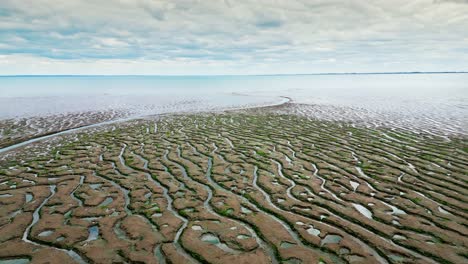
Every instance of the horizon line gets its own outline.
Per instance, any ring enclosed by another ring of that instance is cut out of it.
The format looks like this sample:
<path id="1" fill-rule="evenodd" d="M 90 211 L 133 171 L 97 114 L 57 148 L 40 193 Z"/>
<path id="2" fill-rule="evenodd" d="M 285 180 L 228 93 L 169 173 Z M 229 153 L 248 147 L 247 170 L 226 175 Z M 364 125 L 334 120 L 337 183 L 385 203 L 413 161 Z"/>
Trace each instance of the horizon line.
<path id="1" fill-rule="evenodd" d="M 422 74 L 468 74 L 468 71 L 403 71 L 401 72 L 334 72 L 312 73 L 301 73 L 293 74 L 295 73 L 273 74 L 184 74 L 162 74 L 164 75 L 156 74 L 23 74 L 1 75 L 0 73 L 0 78 L 7 77 L 114 77 L 175 77 L 226 77 L 233 76 L 231 77 L 252 76 L 298 76 L 309 76 L 332 75 L 408 75 L 415 74 L 413 75 Z"/>

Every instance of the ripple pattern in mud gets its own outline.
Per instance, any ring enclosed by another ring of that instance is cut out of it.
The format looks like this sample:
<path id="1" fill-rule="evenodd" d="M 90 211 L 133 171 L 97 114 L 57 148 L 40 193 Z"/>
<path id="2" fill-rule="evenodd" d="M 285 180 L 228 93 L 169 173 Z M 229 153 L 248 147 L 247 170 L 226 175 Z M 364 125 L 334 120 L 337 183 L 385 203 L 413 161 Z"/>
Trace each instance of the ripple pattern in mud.
<path id="1" fill-rule="evenodd" d="M 61 262 L 90 262 L 199 263 L 400 263 L 466 263 L 467 239 L 466 172 L 468 168 L 467 145 L 464 138 L 444 139 L 428 134 L 386 129 L 359 128 L 336 122 L 315 121 L 294 115 L 252 114 L 247 112 L 240 113 L 170 116 L 154 120 L 138 120 L 115 125 L 108 129 L 64 137 L 62 144 L 48 156 L 35 157 L 32 153 L 24 153 L 25 162 L 5 162 L 0 168 L 0 260 L 17 258 L 41 261 L 53 253 Z"/>

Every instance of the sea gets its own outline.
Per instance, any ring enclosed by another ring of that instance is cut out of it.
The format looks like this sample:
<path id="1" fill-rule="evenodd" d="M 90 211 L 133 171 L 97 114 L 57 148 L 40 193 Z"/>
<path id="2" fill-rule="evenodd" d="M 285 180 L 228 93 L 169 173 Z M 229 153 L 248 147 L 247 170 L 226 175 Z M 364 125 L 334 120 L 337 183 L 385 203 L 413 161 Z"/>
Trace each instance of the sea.
<path id="1" fill-rule="evenodd" d="M 126 111 L 135 116 L 153 115 L 167 113 L 215 111 L 282 104 L 290 100 L 295 104 L 307 105 L 330 110 L 327 116 L 340 115 L 342 109 L 375 118 L 383 118 L 407 119 L 412 122 L 433 123 L 442 128 L 448 126 L 459 133 L 466 134 L 468 129 L 468 74 L 460 73 L 396 74 L 335 74 L 289 75 L 225 76 L 0 76 L 0 119 L 22 118 L 91 111 Z"/>

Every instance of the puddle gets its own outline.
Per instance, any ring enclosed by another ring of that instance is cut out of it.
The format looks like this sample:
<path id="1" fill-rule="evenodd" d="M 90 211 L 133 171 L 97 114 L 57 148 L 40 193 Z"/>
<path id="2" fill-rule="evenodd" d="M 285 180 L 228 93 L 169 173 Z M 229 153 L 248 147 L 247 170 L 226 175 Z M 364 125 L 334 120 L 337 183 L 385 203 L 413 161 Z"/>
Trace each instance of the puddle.
<path id="1" fill-rule="evenodd" d="M 101 187 L 103 185 L 99 183 L 100 184 L 91 184 L 89 185 L 91 189 L 95 190 Z"/>
<path id="2" fill-rule="evenodd" d="M 352 204 L 356 209 L 357 210 L 363 215 L 367 218 L 369 219 L 373 219 L 372 216 L 372 212 L 365 207 L 359 204 L 352 203 Z"/>
<path id="3" fill-rule="evenodd" d="M 55 232 L 52 230 L 48 230 L 44 231 L 38 234 L 39 237 L 46 237 L 51 235 Z"/>
<path id="4" fill-rule="evenodd" d="M 284 249 L 290 248 L 296 246 L 296 244 L 291 243 L 283 241 L 282 243 L 281 241 L 280 248 L 286 248 Z"/>
<path id="5" fill-rule="evenodd" d="M 86 218 L 81 218 L 84 220 L 90 222 L 94 221 L 101 218 L 102 217 L 84 217 Z"/>
<path id="6" fill-rule="evenodd" d="M 193 230 L 197 231 L 201 231 L 202 229 L 202 227 L 198 225 L 194 225 L 190 228 Z"/>
<path id="7" fill-rule="evenodd" d="M 210 233 L 206 233 L 201 236 L 201 241 L 214 245 L 223 250 L 230 253 L 240 253 L 236 250 L 232 249 L 225 244 L 226 243 L 221 243 L 219 239 L 216 235 Z"/>
<path id="8" fill-rule="evenodd" d="M 217 236 L 214 235 L 209 233 L 206 233 L 201 236 L 201 241 L 206 242 L 210 244 L 216 244 L 220 243 L 220 242 Z"/>
<path id="9" fill-rule="evenodd" d="M 245 214 L 249 214 L 253 212 L 247 208 L 243 207 L 241 207 L 241 212 Z"/>
<path id="10" fill-rule="evenodd" d="M 383 202 L 384 204 L 392 209 L 392 212 L 388 213 L 393 215 L 395 214 L 398 215 L 398 214 L 401 215 L 406 215 L 406 212 L 394 206 L 387 203 Z"/>
<path id="11" fill-rule="evenodd" d="M 319 229 L 315 229 L 313 226 L 310 226 L 307 230 L 308 234 L 315 236 L 319 236 L 320 232 L 321 233 Z"/>
<path id="12" fill-rule="evenodd" d="M 15 259 L 6 259 L 0 260 L 0 264 L 26 264 L 32 262 L 29 259 L 25 258 L 19 258 Z"/>
<path id="13" fill-rule="evenodd" d="M 392 239 L 397 240 L 404 240 L 408 239 L 404 236 L 396 234 L 396 235 L 393 236 Z"/>
<path id="14" fill-rule="evenodd" d="M 439 212 L 443 213 L 444 214 L 449 214 L 451 213 L 447 211 L 440 206 L 438 208 Z"/>
<path id="15" fill-rule="evenodd" d="M 111 203 L 113 202 L 113 198 L 111 197 L 107 197 L 102 203 L 97 206 L 99 207 L 103 207 L 107 206 Z"/>
<path id="16" fill-rule="evenodd" d="M 8 198 L 13 196 L 14 195 L 8 194 L 0 194 L 0 198 Z"/>
<path id="17" fill-rule="evenodd" d="M 326 235 L 326 236 L 321 242 L 321 246 L 328 244 L 335 244 L 339 243 L 342 239 L 342 237 L 338 235 Z"/>
<path id="18" fill-rule="evenodd" d="M 346 255 L 350 253 L 350 250 L 348 248 L 344 247 L 343 247 L 339 249 L 339 254 L 342 255 Z"/>
<path id="19" fill-rule="evenodd" d="M 57 238 L 56 241 L 56 242 L 60 242 L 64 240 L 66 238 L 63 236 L 61 236 Z"/>
<path id="20" fill-rule="evenodd" d="M 28 202 L 32 201 L 33 197 L 33 195 L 29 193 L 26 193 L 25 195 L 26 203 L 30 203 Z"/>
<path id="21" fill-rule="evenodd" d="M 22 212 L 22 210 L 18 210 L 14 212 L 9 215 L 10 218 L 14 218 L 15 217 L 20 213 Z"/>
<path id="22" fill-rule="evenodd" d="M 35 182 L 30 180 L 23 179 L 22 182 L 28 183 L 34 185 L 35 185 Z"/>
<path id="23" fill-rule="evenodd" d="M 358 188 L 360 184 L 358 182 L 354 181 L 350 181 L 350 183 L 352 187 L 354 192 L 355 192 L 357 188 Z"/>
<path id="24" fill-rule="evenodd" d="M 86 241 L 84 242 L 89 242 L 97 239 L 99 235 L 99 227 L 97 226 L 92 226 L 88 228 L 89 235 Z"/>
<path id="25" fill-rule="evenodd" d="M 400 255 L 394 254 L 389 254 L 388 257 L 394 262 L 399 263 L 403 263 L 406 259 L 406 258 Z"/>
<path id="26" fill-rule="evenodd" d="M 155 213 L 150 216 L 152 217 L 157 217 L 158 218 L 162 216 L 162 213 Z"/>
<path id="27" fill-rule="evenodd" d="M 360 167 L 356 167 L 354 168 L 358 171 L 359 175 L 363 177 L 364 178 L 369 179 L 370 177 L 365 174 Z"/>
<path id="28" fill-rule="evenodd" d="M 250 238 L 250 236 L 249 235 L 241 234 L 237 236 L 238 237 L 236 238 L 241 240 Z"/>

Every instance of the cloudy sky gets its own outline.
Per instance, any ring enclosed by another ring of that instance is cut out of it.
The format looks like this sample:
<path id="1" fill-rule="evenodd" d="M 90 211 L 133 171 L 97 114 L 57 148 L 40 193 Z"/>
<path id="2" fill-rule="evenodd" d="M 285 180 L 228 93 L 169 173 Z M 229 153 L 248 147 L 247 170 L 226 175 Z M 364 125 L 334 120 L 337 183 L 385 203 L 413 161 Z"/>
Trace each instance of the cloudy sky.
<path id="1" fill-rule="evenodd" d="M 416 71 L 468 70 L 468 0 L 98 0 L 0 0 L 0 74 L 189 74 L 264 74 L 287 73 Z"/>

